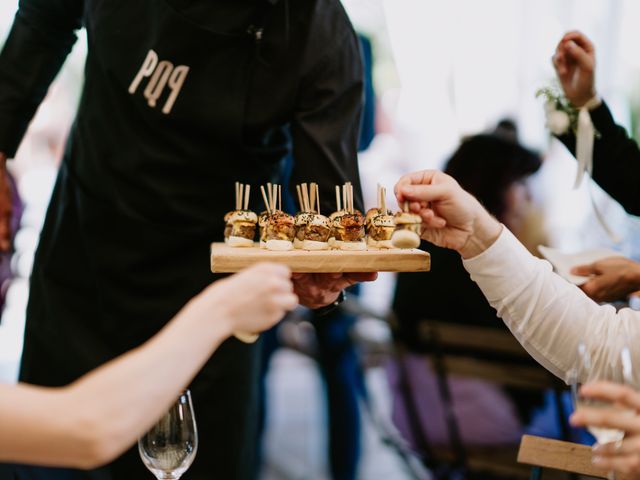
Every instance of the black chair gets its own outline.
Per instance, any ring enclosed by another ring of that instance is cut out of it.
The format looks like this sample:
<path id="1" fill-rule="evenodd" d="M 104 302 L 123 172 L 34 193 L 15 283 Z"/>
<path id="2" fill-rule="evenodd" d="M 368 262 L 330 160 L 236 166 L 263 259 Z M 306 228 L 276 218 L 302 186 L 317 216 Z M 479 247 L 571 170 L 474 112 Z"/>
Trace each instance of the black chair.
<path id="1" fill-rule="evenodd" d="M 494 478 L 510 478 L 525 479 L 529 477 L 530 470 L 517 462 L 517 444 L 510 448 L 502 446 L 477 448 L 465 446 L 462 441 L 447 378 L 452 375 L 483 380 L 502 386 L 533 393 L 541 393 L 551 388 L 555 393 L 560 425 L 566 427 L 566 418 L 562 415 L 561 394 L 566 388 L 565 384 L 533 360 L 507 329 L 455 324 L 426 319 L 416 322 L 408 340 L 399 325 L 391 323 L 395 333 L 395 346 L 400 366 L 404 365 L 401 358 L 409 351 L 422 354 L 436 376 L 439 393 L 445 410 L 445 418 L 451 442 L 451 448 L 441 448 L 429 445 L 428 432 L 422 432 L 418 418 L 418 405 L 414 405 L 409 383 L 401 368 L 399 373 L 406 378 L 402 382 L 406 411 L 415 418 L 411 423 L 414 437 L 428 466 L 437 473 L 442 472 L 439 478 L 486 478 L 490 475 Z M 565 474 L 554 474 L 553 478 L 573 478 Z M 568 439 L 568 431 L 564 428 L 563 432 L 564 438 Z"/>

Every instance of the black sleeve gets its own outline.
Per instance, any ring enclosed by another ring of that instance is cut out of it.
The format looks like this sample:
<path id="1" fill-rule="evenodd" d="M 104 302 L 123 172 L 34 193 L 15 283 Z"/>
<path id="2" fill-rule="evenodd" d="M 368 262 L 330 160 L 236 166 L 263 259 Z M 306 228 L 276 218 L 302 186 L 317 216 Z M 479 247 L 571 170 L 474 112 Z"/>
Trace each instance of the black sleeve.
<path id="1" fill-rule="evenodd" d="M 601 187 L 623 206 L 628 213 L 635 215 L 640 215 L 640 190 L 637 183 L 640 178 L 640 150 L 637 143 L 628 136 L 624 128 L 616 124 L 607 105 L 603 102 L 600 106 L 590 112 L 593 123 L 600 136 L 594 142 L 593 169 L 593 178 Z M 576 136 L 573 133 L 558 137 L 575 156 Z"/>
<path id="2" fill-rule="evenodd" d="M 0 55 L 0 151 L 6 154 L 9 158 L 13 157 L 31 120 L 76 40 L 75 31 L 81 27 L 83 0 L 21 0 L 12 28 Z"/>
<path id="3" fill-rule="evenodd" d="M 363 65 L 358 40 L 350 25 L 332 48 L 323 55 L 304 75 L 297 95 L 295 116 L 291 125 L 294 164 L 291 180 L 291 191 L 295 193 L 295 184 L 305 182 L 319 183 L 322 213 L 328 215 L 335 210 L 335 186 L 350 181 L 354 187 L 354 203 L 357 209 L 363 210 L 363 204 L 357 160 L 358 142 L 363 101 Z"/>

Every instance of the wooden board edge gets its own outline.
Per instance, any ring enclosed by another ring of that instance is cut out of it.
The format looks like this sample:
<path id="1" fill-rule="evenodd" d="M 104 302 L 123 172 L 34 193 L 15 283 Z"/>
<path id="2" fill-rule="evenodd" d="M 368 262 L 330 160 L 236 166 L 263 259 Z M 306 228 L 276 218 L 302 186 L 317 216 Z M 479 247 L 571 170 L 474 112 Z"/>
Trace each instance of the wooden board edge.
<path id="1" fill-rule="evenodd" d="M 569 472 L 601 478 L 606 478 L 607 472 L 597 468 L 591 463 L 592 450 L 589 446 L 529 435 L 523 435 L 518 453 L 517 461 L 519 463 L 562 471 Z"/>
<path id="2" fill-rule="evenodd" d="M 371 266 L 363 265 L 361 260 L 354 264 L 355 260 L 351 259 L 351 263 L 344 260 L 339 267 L 330 269 L 320 270 L 315 266 L 300 265 L 297 261 L 297 256 L 288 257 L 286 260 L 281 262 L 281 259 L 270 259 L 274 261 L 288 264 L 295 273 L 365 273 L 382 272 L 405 273 L 428 272 L 431 268 L 431 257 L 429 252 L 419 250 L 420 256 L 422 260 L 420 267 L 415 267 L 416 262 L 412 261 L 409 257 L 402 258 L 394 267 L 380 266 L 383 262 L 375 263 Z M 210 269 L 212 273 L 221 274 L 225 274 L 236 273 L 258 262 L 251 257 L 244 258 L 240 255 L 234 256 L 233 259 L 216 256 L 214 252 L 214 246 L 220 243 L 212 243 L 210 246 Z M 271 261 L 268 257 L 263 261 Z"/>

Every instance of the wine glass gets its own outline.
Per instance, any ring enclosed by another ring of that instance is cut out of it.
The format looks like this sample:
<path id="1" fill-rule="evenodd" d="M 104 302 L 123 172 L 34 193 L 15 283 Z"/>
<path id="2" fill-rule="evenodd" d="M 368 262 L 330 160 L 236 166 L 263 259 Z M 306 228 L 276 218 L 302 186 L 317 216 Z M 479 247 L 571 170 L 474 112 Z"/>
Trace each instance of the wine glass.
<path id="1" fill-rule="evenodd" d="M 138 442 L 139 453 L 145 466 L 153 473 L 158 480 L 167 479 L 178 479 L 185 473 L 192 463 L 196 455 L 198 444 L 198 435 L 190 391 L 186 389 L 170 409 Z"/>
<path id="2" fill-rule="evenodd" d="M 574 408 L 584 407 L 613 410 L 622 413 L 633 415 L 633 410 L 621 406 L 604 400 L 584 397 L 580 393 L 580 389 L 583 383 L 589 383 L 597 381 L 606 381 L 629 385 L 633 385 L 633 373 L 630 349 L 625 340 L 619 339 L 618 342 L 608 344 L 607 349 L 611 350 L 607 367 L 598 371 L 593 369 L 592 356 L 593 351 L 588 348 L 584 341 L 579 344 L 575 366 L 570 374 L 571 389 Z M 603 445 L 609 443 L 622 443 L 625 432 L 619 429 L 587 426 L 587 430 L 594 436 L 599 444 Z M 615 480 L 615 472 L 608 473 L 608 479 Z"/>

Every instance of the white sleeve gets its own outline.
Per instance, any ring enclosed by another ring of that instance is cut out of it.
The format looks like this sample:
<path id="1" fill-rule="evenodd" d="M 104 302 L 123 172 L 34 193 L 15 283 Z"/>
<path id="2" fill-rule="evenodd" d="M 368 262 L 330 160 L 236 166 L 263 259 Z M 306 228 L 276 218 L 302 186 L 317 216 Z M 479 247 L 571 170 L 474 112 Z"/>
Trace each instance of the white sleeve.
<path id="1" fill-rule="evenodd" d="M 568 382 L 568 373 L 574 366 L 578 345 L 583 340 L 590 350 L 593 365 L 592 373 L 599 373 L 602 378 L 606 378 L 608 368 L 618 362 L 609 362 L 619 353 L 619 349 L 612 347 L 625 338 L 631 348 L 632 360 L 635 365 L 640 365 L 640 348 L 634 348 L 632 339 L 638 338 L 640 331 L 640 312 L 624 309 L 617 312 L 611 305 L 599 305 L 588 297 L 578 288 L 554 273 L 550 264 L 531 255 L 505 226 L 500 236 L 493 245 L 481 254 L 463 262 L 466 269 L 516 338 L 535 359 L 554 374 Z M 639 368 L 633 374 L 637 380 Z"/>

